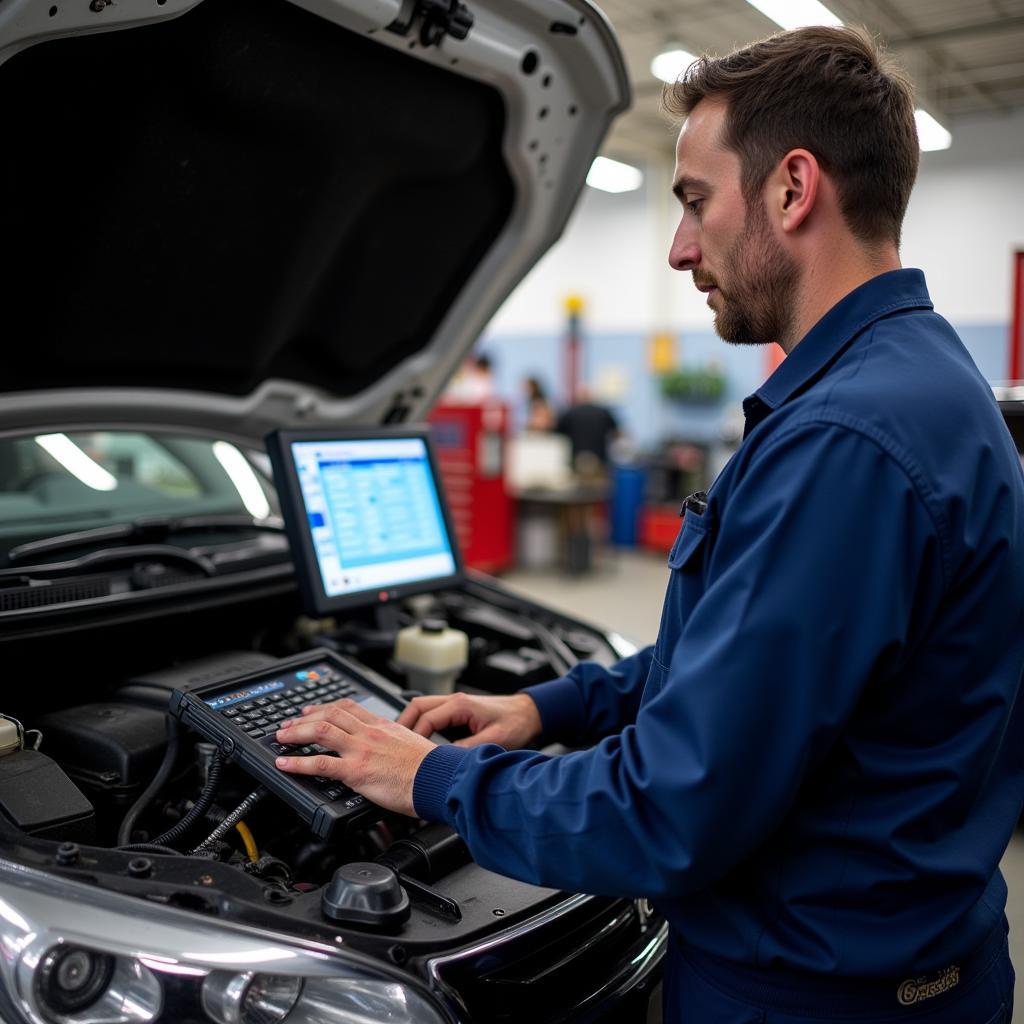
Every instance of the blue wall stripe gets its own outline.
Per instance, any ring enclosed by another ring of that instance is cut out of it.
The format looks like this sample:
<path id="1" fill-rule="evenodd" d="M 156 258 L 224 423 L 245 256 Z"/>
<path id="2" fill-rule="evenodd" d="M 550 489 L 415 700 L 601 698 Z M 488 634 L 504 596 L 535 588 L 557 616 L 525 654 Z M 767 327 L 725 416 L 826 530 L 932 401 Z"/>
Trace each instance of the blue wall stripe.
<path id="1" fill-rule="evenodd" d="M 657 382 L 648 369 L 648 335 L 638 332 L 596 332 L 583 335 L 583 380 L 596 383 L 609 371 L 620 373 L 627 383 L 623 399 L 610 403 L 624 429 L 641 445 L 650 445 L 672 436 L 694 440 L 712 440 L 717 436 L 725 409 L 756 389 L 763 380 L 764 349 L 727 345 L 709 330 L 678 334 L 676 352 L 678 362 L 686 367 L 716 363 L 726 374 L 727 388 L 724 402 L 708 407 L 691 407 L 661 398 Z M 485 335 L 477 348 L 492 358 L 497 393 L 511 402 L 521 424 L 524 407 L 522 383 L 527 376 L 539 377 L 557 409 L 564 405 L 561 389 L 564 339 L 547 334 Z M 954 326 L 986 378 L 993 381 L 1003 380 L 1006 373 L 1007 324 Z"/>

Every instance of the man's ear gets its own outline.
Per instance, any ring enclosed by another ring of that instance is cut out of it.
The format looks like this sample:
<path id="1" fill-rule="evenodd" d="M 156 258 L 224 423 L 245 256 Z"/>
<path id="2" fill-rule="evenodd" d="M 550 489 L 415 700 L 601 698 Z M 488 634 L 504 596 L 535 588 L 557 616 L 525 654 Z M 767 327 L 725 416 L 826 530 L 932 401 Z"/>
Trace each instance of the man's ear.
<path id="1" fill-rule="evenodd" d="M 772 199 L 781 229 L 787 233 L 795 231 L 804 223 L 816 204 L 821 180 L 821 170 L 818 161 L 808 150 L 794 149 L 787 153 L 772 176 L 771 189 Z"/>

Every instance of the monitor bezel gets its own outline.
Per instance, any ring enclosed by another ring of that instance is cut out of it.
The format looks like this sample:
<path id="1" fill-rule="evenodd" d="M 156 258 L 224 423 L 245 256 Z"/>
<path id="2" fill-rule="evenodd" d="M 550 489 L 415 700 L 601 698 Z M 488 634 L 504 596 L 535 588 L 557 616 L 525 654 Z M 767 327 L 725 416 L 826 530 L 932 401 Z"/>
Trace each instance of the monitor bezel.
<path id="1" fill-rule="evenodd" d="M 320 617 L 329 616 L 340 610 L 379 606 L 413 595 L 456 586 L 465 580 L 465 569 L 428 425 L 323 429 L 279 429 L 266 436 L 265 443 L 273 470 L 274 480 L 291 550 L 292 560 L 303 601 L 308 613 Z M 333 596 L 326 593 L 308 522 L 308 516 L 291 448 L 293 443 L 330 443 L 335 441 L 384 440 L 421 439 L 424 444 L 455 566 L 455 572 L 449 575 Z"/>

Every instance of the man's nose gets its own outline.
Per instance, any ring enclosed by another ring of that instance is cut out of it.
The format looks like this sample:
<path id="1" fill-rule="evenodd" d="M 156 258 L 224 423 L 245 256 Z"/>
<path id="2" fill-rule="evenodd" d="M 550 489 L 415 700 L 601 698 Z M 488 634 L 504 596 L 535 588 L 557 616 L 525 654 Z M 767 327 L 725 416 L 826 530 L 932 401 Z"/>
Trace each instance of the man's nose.
<path id="1" fill-rule="evenodd" d="M 669 263 L 673 269 L 681 271 L 689 271 L 695 269 L 700 261 L 700 250 L 691 232 L 683 220 L 678 227 L 672 242 L 669 253 Z"/>

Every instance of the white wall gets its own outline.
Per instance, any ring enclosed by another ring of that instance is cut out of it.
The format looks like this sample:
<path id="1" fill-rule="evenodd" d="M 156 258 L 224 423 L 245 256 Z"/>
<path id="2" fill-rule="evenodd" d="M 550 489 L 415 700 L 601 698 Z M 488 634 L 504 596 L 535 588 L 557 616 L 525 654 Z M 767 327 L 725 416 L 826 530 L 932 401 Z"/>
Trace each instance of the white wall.
<path id="1" fill-rule="evenodd" d="M 591 332 L 637 331 L 647 334 L 668 326 L 677 331 L 710 330 L 712 320 L 703 298 L 692 286 L 689 276 L 670 271 L 666 261 L 677 210 L 668 192 L 669 168 L 649 168 L 644 191 L 616 196 L 587 189 L 562 239 L 507 301 L 488 329 L 488 336 L 561 333 L 564 323 L 563 301 L 567 293 L 580 293 L 588 300 L 585 323 Z M 953 122 L 953 146 L 947 151 L 922 154 L 921 170 L 904 225 L 903 265 L 924 268 L 937 309 L 955 325 L 1008 324 L 1011 313 L 1011 252 L 1024 246 L 1024 114 L 993 116 Z"/>
<path id="2" fill-rule="evenodd" d="M 668 249 L 674 229 L 675 199 L 669 194 L 671 167 L 647 167 L 644 188 L 637 192 L 613 195 L 586 188 L 563 236 L 513 294 L 494 318 L 487 334 L 561 333 L 565 320 L 564 301 L 568 294 L 581 294 L 586 301 L 585 321 L 588 330 L 600 332 L 633 331 L 648 333 L 668 328 L 693 327 L 711 330 L 712 320 L 703 297 L 693 287 L 689 276 L 672 271 L 667 264 Z"/>
<path id="3" fill-rule="evenodd" d="M 1024 111 L 1013 116 L 976 118 L 952 124 L 953 144 L 949 150 L 922 154 L 922 167 L 904 225 L 903 264 L 924 268 L 936 309 L 954 324 L 1009 324 L 1012 311 L 1012 252 L 1024 248 Z"/>
<path id="4" fill-rule="evenodd" d="M 489 334 L 519 334 L 560 332 L 565 321 L 564 304 L 567 294 L 580 294 L 586 301 L 585 317 L 588 330 L 648 329 L 653 299 L 654 255 L 660 243 L 647 201 L 646 190 L 613 196 L 586 187 L 562 238 L 537 265 L 502 307 L 488 329 Z"/>

